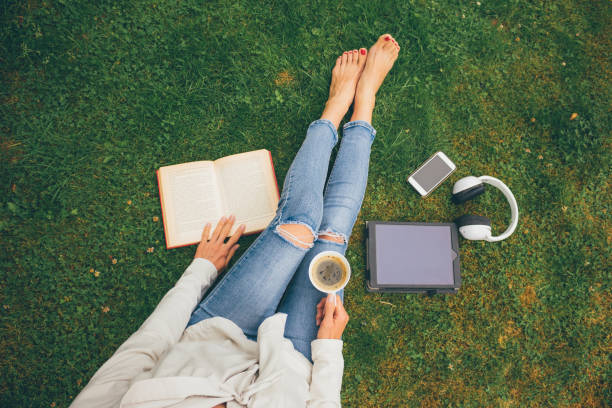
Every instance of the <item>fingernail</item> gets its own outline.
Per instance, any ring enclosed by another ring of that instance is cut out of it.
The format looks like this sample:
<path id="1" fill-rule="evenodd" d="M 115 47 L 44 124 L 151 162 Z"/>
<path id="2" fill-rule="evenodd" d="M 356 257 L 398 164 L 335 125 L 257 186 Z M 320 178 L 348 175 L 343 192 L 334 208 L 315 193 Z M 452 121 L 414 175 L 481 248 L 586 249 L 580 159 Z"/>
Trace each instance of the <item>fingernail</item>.
<path id="1" fill-rule="evenodd" d="M 334 295 L 335 294 L 329 293 L 328 296 L 328 300 L 333 301 Z"/>
<path id="2" fill-rule="evenodd" d="M 365 49 L 361 49 L 361 54 L 364 55 L 366 54 L 366 50 Z"/>

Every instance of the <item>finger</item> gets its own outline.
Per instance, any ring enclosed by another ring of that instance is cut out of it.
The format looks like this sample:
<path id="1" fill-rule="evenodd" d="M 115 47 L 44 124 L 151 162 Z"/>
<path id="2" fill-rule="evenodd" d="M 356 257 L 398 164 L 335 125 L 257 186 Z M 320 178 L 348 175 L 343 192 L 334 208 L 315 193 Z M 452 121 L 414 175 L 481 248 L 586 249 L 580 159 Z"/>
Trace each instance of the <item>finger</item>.
<path id="1" fill-rule="evenodd" d="M 348 321 L 349 317 L 347 312 L 344 307 L 342 302 L 341 299 L 337 299 L 336 318 L 337 318 L 344 321 Z"/>
<path id="2" fill-rule="evenodd" d="M 336 319 L 340 310 L 339 306 L 342 304 L 342 300 L 339 295 L 338 295 L 335 293 L 333 293 L 332 297 L 333 307 L 334 305 L 333 312 L 333 318 Z"/>
<path id="3" fill-rule="evenodd" d="M 219 238 L 219 239 L 222 243 L 228 235 L 235 221 L 235 217 L 236 216 L 232 215 L 231 216 L 227 218 L 225 224 L 224 224 L 221 232 Z"/>
<path id="4" fill-rule="evenodd" d="M 322 308 L 324 305 L 327 298 L 328 297 L 323 297 L 319 302 L 317 305 L 317 308 Z"/>
<path id="5" fill-rule="evenodd" d="M 201 242 L 205 242 L 209 239 L 211 226 L 210 222 L 207 222 L 205 226 L 202 233 Z"/>
<path id="6" fill-rule="evenodd" d="M 323 309 L 326 299 L 326 297 L 323 297 L 316 306 L 316 325 L 318 326 L 320 323 L 321 319 L 323 315 Z"/>
<path id="7" fill-rule="evenodd" d="M 246 226 L 245 224 L 241 224 L 238 228 L 230 238 L 227 243 L 228 246 L 231 247 L 237 242 L 242 235 L 245 230 Z"/>
<path id="8" fill-rule="evenodd" d="M 316 308 L 318 313 L 323 313 L 324 306 L 325 304 L 326 298 L 324 298 L 317 304 Z"/>
<path id="9" fill-rule="evenodd" d="M 335 295 L 333 294 L 329 294 L 327 299 L 326 300 L 324 310 L 323 322 L 327 322 L 329 324 L 333 324 L 334 312 L 336 306 L 334 305 L 331 297 Z"/>
<path id="10" fill-rule="evenodd" d="M 323 311 L 321 310 L 317 312 L 316 319 L 316 324 L 319 326 L 324 316 Z"/>
<path id="11" fill-rule="evenodd" d="M 344 307 L 343 302 L 340 296 L 339 295 L 335 295 L 337 296 L 336 302 L 337 308 L 336 312 L 346 312 Z"/>
<path id="12" fill-rule="evenodd" d="M 217 223 L 217 224 L 214 230 L 210 239 L 211 241 L 215 242 L 217 241 L 222 229 L 225 222 L 226 218 L 224 215 Z"/>
<path id="13" fill-rule="evenodd" d="M 227 265 L 239 247 L 239 245 L 237 244 L 230 248 L 228 255 L 226 259 L 225 265 Z"/>

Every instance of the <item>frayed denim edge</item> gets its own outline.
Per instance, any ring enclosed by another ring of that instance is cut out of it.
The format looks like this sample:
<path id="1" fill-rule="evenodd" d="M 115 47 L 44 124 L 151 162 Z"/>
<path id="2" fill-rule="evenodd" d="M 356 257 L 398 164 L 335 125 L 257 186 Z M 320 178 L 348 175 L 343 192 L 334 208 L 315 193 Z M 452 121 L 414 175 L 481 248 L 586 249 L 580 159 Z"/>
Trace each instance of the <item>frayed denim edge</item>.
<path id="1" fill-rule="evenodd" d="M 317 239 L 323 241 L 327 243 L 331 243 L 339 245 L 347 245 L 348 241 L 346 235 L 341 233 L 336 232 L 330 229 L 328 229 L 323 231 L 319 231 L 318 234 Z M 324 238 L 320 238 L 321 235 L 327 235 L 332 236 L 338 238 L 342 238 L 343 242 L 342 243 Z"/>
<path id="2" fill-rule="evenodd" d="M 317 238 L 317 234 L 316 234 L 311 226 L 306 223 L 299 221 L 280 221 L 275 225 L 273 230 L 279 237 L 291 245 L 302 250 L 306 251 L 312 248 Z M 311 233 L 313 237 L 313 242 L 311 243 L 305 242 L 294 236 L 290 233 L 284 230 L 283 233 L 279 232 L 279 228 L 284 225 L 288 225 L 290 224 L 301 225 L 307 227 Z M 283 234 L 291 235 L 293 239 L 305 245 L 308 245 L 308 248 L 301 247 L 297 245 L 289 238 Z"/>

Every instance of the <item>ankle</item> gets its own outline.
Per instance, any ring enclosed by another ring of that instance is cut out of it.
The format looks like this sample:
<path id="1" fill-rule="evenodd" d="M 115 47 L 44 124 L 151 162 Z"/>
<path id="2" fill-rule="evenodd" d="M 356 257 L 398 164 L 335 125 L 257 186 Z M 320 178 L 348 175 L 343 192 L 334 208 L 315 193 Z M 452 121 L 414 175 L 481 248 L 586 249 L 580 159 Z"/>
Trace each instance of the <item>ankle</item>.
<path id="1" fill-rule="evenodd" d="M 375 105 L 375 96 L 371 96 L 367 98 L 362 98 L 358 99 L 356 96 L 353 112 L 350 121 L 362 120 L 367 122 L 371 124 L 373 110 Z"/>
<path id="2" fill-rule="evenodd" d="M 325 105 L 321 118 L 322 119 L 328 120 L 333 123 L 337 130 L 344 115 L 344 114 L 339 112 L 338 108 L 332 101 L 328 100 Z"/>
<path id="3" fill-rule="evenodd" d="M 371 125 L 372 123 L 372 114 L 371 112 L 368 114 L 353 114 L 350 119 L 350 122 L 358 121 L 362 121 L 366 122 Z"/>

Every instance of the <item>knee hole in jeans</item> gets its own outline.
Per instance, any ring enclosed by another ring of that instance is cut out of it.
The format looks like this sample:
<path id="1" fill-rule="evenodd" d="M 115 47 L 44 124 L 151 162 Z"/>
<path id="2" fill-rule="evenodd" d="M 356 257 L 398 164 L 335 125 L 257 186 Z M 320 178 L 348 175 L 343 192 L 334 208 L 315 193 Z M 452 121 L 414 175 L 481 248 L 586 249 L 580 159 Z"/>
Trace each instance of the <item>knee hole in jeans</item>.
<path id="1" fill-rule="evenodd" d="M 329 231 L 322 231 L 318 233 L 318 239 L 320 239 L 324 240 L 341 244 L 346 244 L 347 242 L 346 238 L 344 234 L 338 233 L 331 231 L 327 230 Z"/>
<path id="2" fill-rule="evenodd" d="M 292 223 L 288 224 L 284 224 L 280 225 L 276 228 L 276 231 L 279 235 L 298 247 L 307 249 L 312 248 L 314 240 L 314 235 L 309 227 L 305 225 L 297 223 Z"/>

